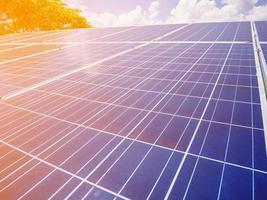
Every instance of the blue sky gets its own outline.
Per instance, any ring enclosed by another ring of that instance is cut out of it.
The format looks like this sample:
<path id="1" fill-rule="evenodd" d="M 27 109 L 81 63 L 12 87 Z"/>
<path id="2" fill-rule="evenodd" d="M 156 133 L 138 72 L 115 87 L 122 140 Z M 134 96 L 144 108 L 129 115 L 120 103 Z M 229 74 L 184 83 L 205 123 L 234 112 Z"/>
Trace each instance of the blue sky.
<path id="1" fill-rule="evenodd" d="M 267 19 L 267 0 L 167 0 L 92 0 L 64 0 L 72 6 L 82 9 L 84 14 L 91 22 L 97 26 L 113 26 L 136 25 L 166 23 L 192 22 L 199 21 L 220 21 L 243 20 L 251 20 L 249 19 L 258 20 Z"/>

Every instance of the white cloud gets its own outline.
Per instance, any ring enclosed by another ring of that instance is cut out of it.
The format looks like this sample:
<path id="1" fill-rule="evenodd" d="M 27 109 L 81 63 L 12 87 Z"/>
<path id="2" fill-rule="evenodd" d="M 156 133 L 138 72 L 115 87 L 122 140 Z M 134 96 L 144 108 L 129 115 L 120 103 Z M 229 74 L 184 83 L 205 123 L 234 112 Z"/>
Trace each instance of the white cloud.
<path id="1" fill-rule="evenodd" d="M 160 4 L 158 1 L 153 1 L 150 6 L 149 9 L 149 17 L 150 19 L 154 19 L 158 16 L 159 12 L 159 8 Z"/>
<path id="2" fill-rule="evenodd" d="M 223 3 L 226 5 L 228 5 L 232 7 L 233 8 L 235 8 L 238 13 L 248 14 L 249 11 L 254 8 L 254 7 L 257 2 L 257 0 L 222 0 L 222 4 Z"/>
<path id="3" fill-rule="evenodd" d="M 160 5 L 158 1 L 153 1 L 150 5 L 150 6 L 147 10 L 143 9 L 140 5 L 138 5 L 132 10 L 126 13 L 123 13 L 119 15 L 117 15 L 110 13 L 96 13 L 88 14 L 86 15 L 91 22 L 96 26 L 119 26 L 140 25 L 151 24 L 160 23 L 157 19 L 159 12 L 159 7 Z"/>
<path id="4" fill-rule="evenodd" d="M 266 5 L 264 6 L 253 7 L 255 8 L 251 10 L 249 12 L 249 18 L 252 20 L 267 20 L 267 6 Z"/>
<path id="5" fill-rule="evenodd" d="M 171 23 L 187 22 L 204 21 L 222 21 L 245 20 L 254 20 L 267 19 L 267 6 L 256 6 L 257 0 L 226 0 L 222 1 L 223 5 L 220 9 L 216 6 L 216 2 L 213 0 L 194 0 L 190 1 L 186 0 L 180 0 L 175 8 L 171 12 L 170 16 L 167 21 Z"/>
<path id="6" fill-rule="evenodd" d="M 86 15 L 91 22 L 96 26 L 120 26 L 139 25 L 154 24 L 171 23 L 194 22 L 221 21 L 249 20 L 267 20 L 267 6 L 256 6 L 257 0 L 222 0 L 222 5 L 219 9 L 217 6 L 215 0 L 178 0 L 177 4 L 170 12 L 167 19 L 163 20 L 159 19 L 160 8 L 165 5 L 160 5 L 159 1 L 153 1 L 148 9 L 145 9 L 138 5 L 132 10 L 128 12 L 117 15 L 110 13 L 90 13 Z"/>

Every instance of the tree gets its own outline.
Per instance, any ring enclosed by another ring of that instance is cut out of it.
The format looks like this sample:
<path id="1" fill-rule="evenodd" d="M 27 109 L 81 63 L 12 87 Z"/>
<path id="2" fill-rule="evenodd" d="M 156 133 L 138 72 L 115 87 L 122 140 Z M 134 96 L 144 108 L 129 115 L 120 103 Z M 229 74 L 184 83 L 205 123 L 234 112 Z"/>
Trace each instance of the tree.
<path id="1" fill-rule="evenodd" d="M 81 12 L 79 9 L 75 9 L 67 7 L 66 3 L 64 3 L 60 0 L 0 0 L 0 34 L 14 32 L 36 31 L 43 30 L 55 30 L 60 29 L 83 28 L 88 28 L 93 26 L 87 21 L 85 17 L 81 16 Z"/>

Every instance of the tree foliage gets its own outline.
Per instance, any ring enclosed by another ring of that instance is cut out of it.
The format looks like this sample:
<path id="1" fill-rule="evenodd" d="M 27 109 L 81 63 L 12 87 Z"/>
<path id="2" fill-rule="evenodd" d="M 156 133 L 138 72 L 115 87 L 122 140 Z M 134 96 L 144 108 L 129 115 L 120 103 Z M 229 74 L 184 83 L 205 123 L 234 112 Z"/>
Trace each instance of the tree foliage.
<path id="1" fill-rule="evenodd" d="M 79 9 L 75 9 L 67 7 L 67 5 L 60 0 L 0 0 L 0 34 L 14 32 L 36 31 L 43 30 L 52 30 L 74 28 L 85 28 L 92 27 L 85 17 L 81 16 L 81 12 Z"/>

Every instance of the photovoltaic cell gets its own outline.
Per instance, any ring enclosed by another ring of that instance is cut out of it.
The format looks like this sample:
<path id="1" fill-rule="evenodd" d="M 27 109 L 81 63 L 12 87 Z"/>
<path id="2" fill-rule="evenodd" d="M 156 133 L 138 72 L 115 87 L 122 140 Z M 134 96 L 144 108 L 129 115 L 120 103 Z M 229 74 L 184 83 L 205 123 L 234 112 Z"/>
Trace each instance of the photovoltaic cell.
<path id="1" fill-rule="evenodd" d="M 20 47 L 23 45 L 0 45 L 0 52 L 8 51 L 8 50 Z"/>
<path id="2" fill-rule="evenodd" d="M 207 23 L 193 24 L 188 26 L 182 30 L 176 33 L 174 33 L 162 39 L 164 41 L 216 41 L 214 40 L 221 41 L 252 41 L 251 31 L 250 24 L 249 22 L 237 22 L 233 23 Z"/>
<path id="3" fill-rule="evenodd" d="M 0 58 L 3 64 L 11 61 L 14 60 L 18 59 L 22 57 L 26 57 L 32 55 L 32 54 L 36 54 L 51 50 L 59 49 L 60 48 L 64 46 L 62 45 L 55 44 L 53 45 L 32 45 L 20 46 L 20 48 L 13 48 L 9 46 L 9 51 L 0 51 Z"/>
<path id="4" fill-rule="evenodd" d="M 123 44 L 119 45 L 113 44 L 96 44 L 92 45 L 86 44 L 77 46 L 49 45 L 40 44 L 42 45 L 33 45 L 9 51 L 0 52 L 0 57 L 6 61 L 1 64 L 1 76 L 0 85 L 1 83 L 0 95 L 4 96 L 8 94 L 41 82 L 68 72 L 77 68 L 85 66 L 97 61 L 103 59 L 127 49 L 136 46 L 135 44 Z M 53 50 L 53 51 L 44 53 L 42 52 Z"/>
<path id="5" fill-rule="evenodd" d="M 67 42 L 86 42 L 91 40 L 95 40 L 109 35 L 114 35 L 117 33 L 125 31 L 131 28 L 129 27 L 116 27 L 112 28 L 104 28 L 98 29 L 94 28 L 88 29 L 79 29 L 52 31 L 38 32 L 28 33 L 18 34 L 14 34 L 6 36 L 1 36 L 0 41 L 3 44 L 10 43 L 14 44 L 19 43 L 42 43 L 46 42 L 49 43 L 53 43 L 60 42 L 58 43 Z"/>
<path id="6" fill-rule="evenodd" d="M 265 21 L 258 21 L 256 22 L 255 22 L 258 35 L 260 41 L 267 41 L 266 30 L 267 32 L 267 22 Z"/>
<path id="7" fill-rule="evenodd" d="M 177 25 L 178 24 L 174 24 L 172 25 L 157 25 L 145 26 L 135 27 L 134 29 L 121 33 L 107 37 L 99 39 L 97 40 L 104 41 L 149 41 L 153 40 L 158 37 L 163 36 L 163 35 L 180 28 L 184 26 L 185 26 L 185 24 Z"/>
<path id="8" fill-rule="evenodd" d="M 127 27 L 122 27 L 120 28 L 117 27 L 113 28 L 109 28 L 95 29 L 97 28 L 90 29 L 86 29 L 70 30 L 53 33 L 42 36 L 37 36 L 34 38 L 29 38 L 21 40 L 16 41 L 21 43 L 25 42 L 30 43 L 38 43 L 42 42 L 51 43 L 62 43 L 67 42 L 65 43 L 78 42 L 87 42 L 93 40 L 94 40 L 105 37 L 111 35 L 115 35 L 118 33 L 123 32 L 131 28 Z"/>
<path id="9" fill-rule="evenodd" d="M 44 32 L 34 32 L 22 33 L 10 34 L 6 35 L 2 35 L 0 39 L 1 43 L 1 44 L 6 43 L 13 43 L 20 40 L 29 40 L 36 37 L 41 37 L 52 34 L 53 35 L 59 33 L 56 31 L 46 31 Z"/>
<path id="10" fill-rule="evenodd" d="M 266 61 L 267 59 L 267 44 L 261 44 L 261 49 L 262 47 L 263 54 L 265 58 Z"/>
<path id="11" fill-rule="evenodd" d="M 253 44 L 248 42 L 236 43 L 231 41 L 251 41 L 250 23 L 212 23 L 191 25 L 177 31 L 175 38 L 168 40 L 177 41 L 183 34 L 189 36 L 187 42 L 169 43 L 152 42 L 141 47 L 80 70 L 14 97 L 0 102 L 0 117 L 0 198 L 39 199 L 41 194 L 43 199 L 165 199 L 253 199 L 261 199 L 265 197 L 265 184 L 267 180 L 267 164 L 262 113 L 258 81 Z M 54 73 L 67 71 L 133 47 L 138 44 L 117 43 L 85 44 L 60 50 L 42 55 L 5 64 L 2 69 L 15 69 L 6 76 L 16 75 L 12 82 L 4 79 L 3 86 L 11 84 L 21 75 L 21 79 L 41 77 L 45 80 L 52 75 L 43 76 L 41 72 L 47 70 Z M 120 34 L 121 41 L 150 39 L 151 26 L 132 29 L 133 36 L 126 37 L 127 31 L 110 37 L 114 42 Z M 164 34 L 179 26 L 172 25 L 167 31 L 165 26 L 154 26 Z M 154 38 L 161 34 L 155 34 L 151 31 Z M 200 43 L 199 40 L 212 42 Z M 197 35 L 193 29 L 199 30 Z M 220 43 L 216 40 L 229 42 Z"/>

